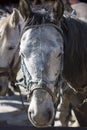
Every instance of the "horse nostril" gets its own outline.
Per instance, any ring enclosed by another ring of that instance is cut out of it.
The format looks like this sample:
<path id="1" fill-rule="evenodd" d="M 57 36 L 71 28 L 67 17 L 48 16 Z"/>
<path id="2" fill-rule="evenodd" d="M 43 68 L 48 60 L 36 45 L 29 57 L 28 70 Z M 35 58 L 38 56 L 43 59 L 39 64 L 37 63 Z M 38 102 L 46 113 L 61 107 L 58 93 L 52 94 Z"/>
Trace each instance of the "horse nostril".
<path id="1" fill-rule="evenodd" d="M 31 112 L 27 113 L 29 114 L 29 117 L 31 117 Z"/>
<path id="2" fill-rule="evenodd" d="M 29 111 L 29 117 L 35 116 L 34 115 L 34 111 L 32 110 L 33 111 Z"/>
<path id="3" fill-rule="evenodd" d="M 29 112 L 30 117 L 32 114 L 32 112 Z"/>

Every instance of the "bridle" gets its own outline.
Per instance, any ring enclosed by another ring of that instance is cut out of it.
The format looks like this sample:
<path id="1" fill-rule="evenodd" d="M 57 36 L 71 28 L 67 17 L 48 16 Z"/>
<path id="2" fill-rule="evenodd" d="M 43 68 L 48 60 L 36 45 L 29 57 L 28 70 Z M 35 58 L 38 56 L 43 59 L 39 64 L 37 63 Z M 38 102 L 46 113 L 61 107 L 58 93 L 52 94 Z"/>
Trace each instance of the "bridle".
<path id="1" fill-rule="evenodd" d="M 20 85 L 24 87 L 25 88 L 26 88 L 28 96 L 29 94 L 29 98 L 30 98 L 34 90 L 41 89 L 46 90 L 52 98 L 54 104 L 57 108 L 58 101 L 59 103 L 58 98 L 60 92 L 60 95 L 62 94 L 62 89 L 61 91 L 59 90 L 63 88 L 62 87 L 63 81 L 62 77 L 63 65 L 63 49 L 62 47 L 61 61 L 61 65 L 60 65 L 61 67 L 60 72 L 60 76 L 58 76 L 58 78 L 56 80 L 52 81 L 44 81 L 43 79 L 37 80 L 33 81 L 35 80 L 32 80 L 32 78 L 28 70 L 24 61 L 24 57 L 22 53 L 20 53 L 21 57 L 21 66 L 22 70 L 24 77 L 23 75 L 24 85 L 20 83 L 16 84 L 19 85 Z M 61 29 L 56 25 L 52 23 L 47 24 L 35 25 L 25 26 L 22 32 L 22 34 L 29 29 L 32 28 L 42 27 L 47 26 L 52 26 L 58 30 L 58 31 L 62 36 L 63 38 L 63 33 Z M 55 84 L 55 90 L 53 93 L 50 88 L 48 88 L 48 84 Z M 27 81 L 25 74 L 26 71 L 29 77 L 29 78 Z M 36 86 L 32 85 L 34 84 L 38 84 Z"/>

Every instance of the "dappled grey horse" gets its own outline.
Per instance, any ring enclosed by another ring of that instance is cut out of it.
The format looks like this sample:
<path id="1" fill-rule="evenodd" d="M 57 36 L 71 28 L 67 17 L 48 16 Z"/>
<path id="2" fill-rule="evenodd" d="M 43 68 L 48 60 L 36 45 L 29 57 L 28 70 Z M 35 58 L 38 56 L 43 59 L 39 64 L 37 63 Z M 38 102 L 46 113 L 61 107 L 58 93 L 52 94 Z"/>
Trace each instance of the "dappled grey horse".
<path id="1" fill-rule="evenodd" d="M 37 127 L 43 127 L 50 126 L 52 123 L 54 119 L 55 113 L 55 106 L 57 106 L 60 101 L 58 101 L 58 100 L 62 93 L 62 88 L 65 93 L 66 87 L 65 83 L 66 84 L 70 87 L 73 92 L 78 97 L 77 106 L 79 103 L 78 112 L 80 111 L 81 120 L 82 119 L 86 119 L 86 115 L 82 113 L 81 114 L 80 107 L 80 106 L 86 98 L 87 72 L 87 38 L 87 24 L 75 18 L 71 17 L 66 18 L 62 17 L 63 13 L 63 4 L 61 0 L 56 1 L 52 3 L 53 7 L 53 11 L 48 11 L 44 8 L 45 9 L 35 11 L 35 12 L 31 10 L 30 4 L 28 0 L 24 1 L 25 0 L 21 0 L 20 3 L 20 11 L 22 15 L 26 22 L 21 36 L 20 43 L 20 47 L 21 63 L 22 69 L 24 76 L 25 85 L 29 95 L 30 99 L 30 105 L 28 111 L 28 116 L 32 124 Z M 83 125 L 87 125 L 87 120 L 85 120 Z M 85 113 L 87 109 L 81 106 L 83 108 Z M 63 84 L 64 84 L 64 88 L 63 89 Z"/>

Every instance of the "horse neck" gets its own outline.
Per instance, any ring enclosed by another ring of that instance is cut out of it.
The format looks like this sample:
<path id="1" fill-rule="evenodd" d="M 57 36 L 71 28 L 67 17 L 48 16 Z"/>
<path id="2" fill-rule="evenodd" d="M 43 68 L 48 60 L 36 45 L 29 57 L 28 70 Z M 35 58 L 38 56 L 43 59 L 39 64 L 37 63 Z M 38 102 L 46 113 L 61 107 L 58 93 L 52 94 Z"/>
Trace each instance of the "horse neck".
<path id="1" fill-rule="evenodd" d="M 62 24 L 62 27 L 64 35 L 64 65 L 63 76 L 69 81 L 74 85 L 72 86 L 81 86 L 85 83 L 86 84 L 87 68 L 87 49 L 86 51 L 87 45 L 87 36 L 86 38 L 87 32 L 87 24 L 85 24 L 85 23 L 78 20 L 73 19 L 69 18 L 67 19 L 65 18 Z M 81 80 L 82 78 L 83 80 L 83 81 Z"/>

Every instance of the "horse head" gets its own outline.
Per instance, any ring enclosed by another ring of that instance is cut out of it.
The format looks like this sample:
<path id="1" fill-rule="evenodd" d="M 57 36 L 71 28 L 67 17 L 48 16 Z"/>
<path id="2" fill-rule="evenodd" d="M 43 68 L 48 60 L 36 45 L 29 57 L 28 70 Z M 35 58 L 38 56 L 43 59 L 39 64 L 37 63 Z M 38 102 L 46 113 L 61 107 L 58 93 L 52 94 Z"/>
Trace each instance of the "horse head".
<path id="1" fill-rule="evenodd" d="M 14 9 L 13 12 L 0 20 L 0 95 L 5 95 L 8 89 L 8 81 L 12 81 L 15 80 L 16 76 L 15 78 L 14 74 L 15 76 L 18 70 L 18 67 L 15 68 L 16 64 L 17 64 L 19 59 L 18 46 L 19 43 L 18 42 L 20 34 L 22 21 L 22 17 L 21 16 L 17 10 L 18 9 Z M 11 78 L 13 77 L 14 79 Z"/>
<path id="2" fill-rule="evenodd" d="M 25 20 L 25 25 L 21 36 L 20 43 L 20 47 L 21 63 L 23 71 L 25 78 L 25 84 L 27 89 L 29 93 L 30 99 L 31 99 L 28 111 L 28 115 L 31 122 L 34 126 L 39 127 L 43 127 L 50 126 L 52 123 L 54 118 L 55 112 L 55 105 L 57 102 L 57 95 L 59 90 L 57 90 L 58 86 L 57 81 L 61 72 L 62 67 L 61 66 L 61 59 L 63 55 L 63 41 L 62 32 L 60 28 L 54 24 L 50 16 L 47 12 L 48 11 L 44 11 L 44 13 L 40 12 L 33 12 L 30 6 L 30 5 L 29 1 L 25 0 L 27 1 L 22 0 L 20 3 L 20 11 L 22 15 Z M 57 8 L 62 6 L 62 5 L 61 1 L 56 1 L 58 2 L 54 3 L 53 10 L 53 19 L 59 20 L 62 15 L 62 10 L 61 8 L 57 14 Z"/>

